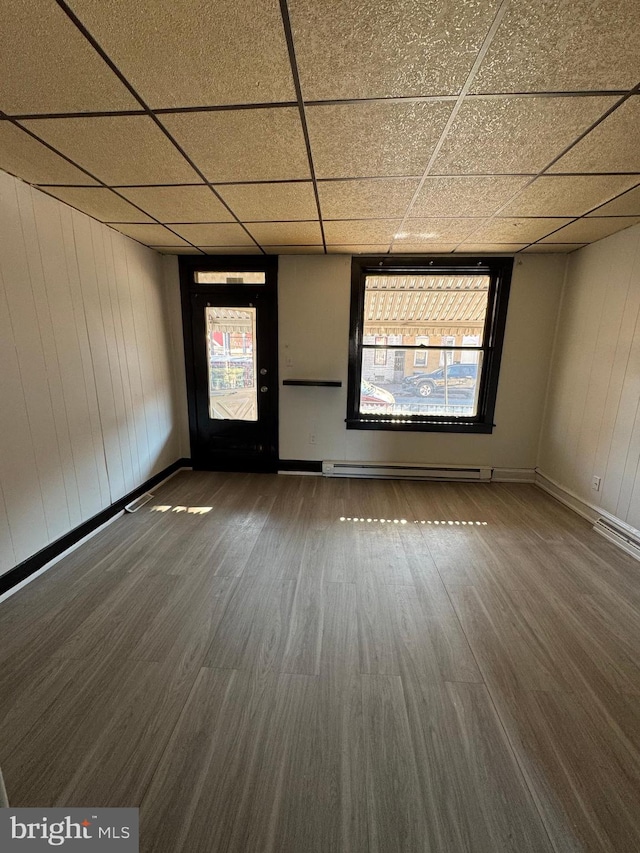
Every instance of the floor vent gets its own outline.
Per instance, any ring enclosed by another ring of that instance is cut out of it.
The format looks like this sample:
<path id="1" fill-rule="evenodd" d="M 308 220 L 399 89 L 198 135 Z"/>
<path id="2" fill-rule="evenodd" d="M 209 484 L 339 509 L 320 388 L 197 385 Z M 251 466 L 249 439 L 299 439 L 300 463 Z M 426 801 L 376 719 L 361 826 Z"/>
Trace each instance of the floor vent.
<path id="1" fill-rule="evenodd" d="M 593 527 L 595 531 L 610 541 L 635 558 L 640 560 L 640 538 L 629 531 L 613 523 L 606 518 L 600 517 Z"/>
<path id="2" fill-rule="evenodd" d="M 410 479 L 441 481 L 490 481 L 492 469 L 487 467 L 439 466 L 416 465 L 395 463 L 371 463 L 324 461 L 322 465 L 322 472 L 324 476 L 331 477 Z"/>
<path id="3" fill-rule="evenodd" d="M 125 511 L 131 513 L 135 512 L 151 500 L 154 498 L 153 494 L 149 493 L 145 493 L 125 506 Z"/>

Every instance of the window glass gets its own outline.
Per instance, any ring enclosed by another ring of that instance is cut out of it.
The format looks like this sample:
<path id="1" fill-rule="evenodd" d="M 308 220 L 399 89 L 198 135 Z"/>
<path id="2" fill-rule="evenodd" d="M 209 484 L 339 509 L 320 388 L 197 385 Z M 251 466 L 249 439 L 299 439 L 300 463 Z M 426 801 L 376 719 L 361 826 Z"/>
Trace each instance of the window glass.
<path id="1" fill-rule="evenodd" d="M 471 262 L 465 259 L 443 259 L 437 269 L 438 259 L 386 259 L 387 269 L 378 271 L 386 260 L 354 257 L 352 330 L 347 421 L 348 428 L 392 428 L 453 430 L 491 432 L 512 263 L 511 259 L 495 258 Z"/>
<path id="2" fill-rule="evenodd" d="M 209 415 L 212 420 L 234 420 L 257 421 L 256 345 L 256 308 L 206 307 L 205 312 L 209 386 Z"/>

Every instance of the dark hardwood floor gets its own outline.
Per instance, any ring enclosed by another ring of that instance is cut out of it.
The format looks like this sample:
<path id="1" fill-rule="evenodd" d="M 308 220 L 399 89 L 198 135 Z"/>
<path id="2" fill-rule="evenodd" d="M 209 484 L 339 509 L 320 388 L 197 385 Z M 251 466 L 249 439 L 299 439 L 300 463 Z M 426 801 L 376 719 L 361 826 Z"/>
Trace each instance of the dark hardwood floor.
<path id="1" fill-rule="evenodd" d="M 602 851 L 624 853 L 640 850 L 640 565 L 592 532 L 588 524 L 533 486 L 431 483 L 182 472 L 156 491 L 155 499 L 137 513 L 121 518 L 0 606 L 0 760 L 12 806 L 140 806 L 142 851 L 157 853 L 362 853 Z"/>

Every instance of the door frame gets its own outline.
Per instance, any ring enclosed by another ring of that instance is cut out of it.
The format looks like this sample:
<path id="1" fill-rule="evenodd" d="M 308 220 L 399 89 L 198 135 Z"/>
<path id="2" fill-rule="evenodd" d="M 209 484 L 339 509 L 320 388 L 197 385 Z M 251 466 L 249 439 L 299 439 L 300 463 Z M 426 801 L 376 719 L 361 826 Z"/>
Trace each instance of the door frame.
<path id="1" fill-rule="evenodd" d="M 258 285 L 265 296 L 266 309 L 269 313 L 269 375 L 271 379 L 271 416 L 265 428 L 269 430 L 271 453 L 265 455 L 260 471 L 277 471 L 279 459 L 279 412 L 278 389 L 279 385 L 278 354 L 277 256 L 229 255 L 216 255 L 198 256 L 184 255 L 178 257 L 180 283 L 189 427 L 190 449 L 193 468 L 201 470 L 230 470 L 205 464 L 198 448 L 199 440 L 196 399 L 197 392 L 192 301 L 193 294 L 205 294 L 213 296 L 218 288 L 241 287 L 246 285 L 229 285 L 199 284 L 195 282 L 195 273 L 220 271 L 237 272 L 265 272 L 265 285 Z"/>

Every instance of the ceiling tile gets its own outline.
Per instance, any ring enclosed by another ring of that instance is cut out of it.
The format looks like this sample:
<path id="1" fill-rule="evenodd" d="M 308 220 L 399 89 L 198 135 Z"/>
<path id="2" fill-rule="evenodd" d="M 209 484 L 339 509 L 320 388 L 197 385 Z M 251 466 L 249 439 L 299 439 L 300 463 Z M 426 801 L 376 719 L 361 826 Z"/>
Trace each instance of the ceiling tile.
<path id="1" fill-rule="evenodd" d="M 471 240 L 475 243 L 511 243 L 520 242 L 525 244 L 533 242 L 543 237 L 552 231 L 565 225 L 569 222 L 570 218 L 514 218 L 507 217 L 492 219 L 472 234 Z"/>
<path id="2" fill-rule="evenodd" d="M 484 219 L 462 218 L 417 218 L 413 219 L 407 219 L 402 227 L 402 232 L 396 233 L 394 245 L 405 243 L 428 245 L 430 243 L 458 243 L 463 240 L 485 221 Z"/>
<path id="3" fill-rule="evenodd" d="M 236 185 L 223 185 L 217 188 L 221 195 L 230 206 L 238 217 L 244 221 L 270 221 L 309 220 L 317 217 L 317 208 L 312 182 L 286 182 L 284 183 L 271 183 Z"/>
<path id="4" fill-rule="evenodd" d="M 640 125 L 640 96 L 633 96 L 627 100 L 553 165 L 550 172 L 640 172 L 640 146 L 638 142 Z"/>
<path id="5" fill-rule="evenodd" d="M 537 243 L 523 249 L 523 253 L 568 253 L 576 250 L 586 245 L 585 243 L 559 243 L 555 244 L 547 243 Z"/>
<path id="6" fill-rule="evenodd" d="M 616 100 L 611 97 L 514 97 L 492 99 L 472 98 L 464 102 L 445 140 L 432 171 L 438 174 L 482 174 L 537 173 L 605 112 Z"/>
<path id="7" fill-rule="evenodd" d="M 456 247 L 457 243 L 436 243 L 428 244 L 422 243 L 404 244 L 400 242 L 395 242 L 391 248 L 392 254 L 445 254 L 453 252 Z"/>
<path id="8" fill-rule="evenodd" d="M 259 247 L 252 243 L 251 245 L 233 246 L 203 246 L 199 248 L 208 255 L 241 255 L 262 254 L 262 253 Z"/>
<path id="9" fill-rule="evenodd" d="M 184 246 L 185 242 L 163 226 L 156 224 L 137 224 L 111 224 L 110 227 L 138 241 L 150 246 L 161 246 L 165 247 L 176 246 Z"/>
<path id="10" fill-rule="evenodd" d="M 286 180 L 310 177 L 306 147 L 297 108 L 262 109 L 165 114 L 161 118 L 163 123 L 211 182 L 235 181 Z"/>
<path id="11" fill-rule="evenodd" d="M 183 247 L 177 247 L 153 246 L 154 250 L 161 253 L 166 254 L 184 254 L 201 255 L 201 253 L 198 249 L 191 247 L 187 246 Z"/>
<path id="12" fill-rule="evenodd" d="M 640 222 L 640 217 L 627 217 L 599 218 L 581 218 L 544 239 L 544 243 L 573 242 L 594 242 L 619 231 L 634 225 Z"/>
<path id="13" fill-rule="evenodd" d="M 525 177 L 480 176 L 482 177 L 427 177 L 421 191 L 410 213 L 410 217 L 423 216 L 446 217 L 484 217 L 492 215 L 499 207 L 525 185 L 529 179 Z"/>
<path id="14" fill-rule="evenodd" d="M 45 189 L 49 194 L 103 222 L 123 222 L 149 223 L 153 220 L 108 189 L 97 187 L 53 187 Z"/>
<path id="15" fill-rule="evenodd" d="M 200 224 L 172 226 L 174 230 L 194 245 L 211 247 L 216 246 L 222 247 L 227 246 L 254 246 L 253 242 L 249 236 L 238 223 L 232 224 Z"/>
<path id="16" fill-rule="evenodd" d="M 132 85 L 152 108 L 244 103 L 260 103 L 296 99 L 278 0 L 235 0 L 231 3 L 215 0 L 137 0 L 134 4 L 128 0 L 71 0 L 70 5 Z"/>
<path id="17" fill-rule="evenodd" d="M 97 183 L 74 166 L 8 121 L 0 121 L 0 168 L 31 183 L 40 184 L 73 184 L 93 185 Z"/>
<path id="18" fill-rule="evenodd" d="M 201 186 L 181 186 L 124 188 L 120 190 L 123 195 L 161 221 L 169 223 L 188 222 L 225 222 L 234 221 L 232 216 L 207 185 Z"/>
<path id="19" fill-rule="evenodd" d="M 271 255 L 290 254 L 298 254 L 302 255 L 311 254 L 324 254 L 324 248 L 322 244 L 317 244 L 315 245 L 305 245 L 265 246 L 264 248 L 266 253 Z"/>
<path id="20" fill-rule="evenodd" d="M 96 52 L 70 19 L 55 2 L 40 2 L 35 4 L 30 0 L 14 0 L 2 4 L 2 24 L 0 31 L 0 109 L 9 114 L 49 113 L 128 109 L 140 109 L 139 104 Z"/>
<path id="21" fill-rule="evenodd" d="M 638 80 L 640 29 L 637 0 L 546 0 L 536 3 L 525 0 L 511 0 L 508 10 L 491 44 L 472 86 L 472 92 L 578 91 L 632 88 Z M 521 57 L 521 61 L 514 61 L 514 57 Z"/>
<path id="22" fill-rule="evenodd" d="M 30 120 L 23 122 L 33 132 L 109 185 L 196 182 L 198 176 L 149 116 L 104 116 L 98 117 Z"/>
<path id="23" fill-rule="evenodd" d="M 451 102 L 433 103 L 370 103 L 312 106 L 307 108 L 306 113 L 314 165 L 317 178 L 346 177 L 403 176 L 422 175 L 453 107 Z"/>
<path id="24" fill-rule="evenodd" d="M 325 221 L 324 226 L 326 242 L 333 245 L 362 245 L 385 244 L 389 245 L 394 235 L 401 224 L 401 219 L 394 220 L 363 220 L 355 221 L 343 220 Z"/>
<path id="25" fill-rule="evenodd" d="M 322 236 L 318 220 L 306 222 L 283 222 L 255 223 L 246 225 L 253 236 L 261 246 L 273 245 L 281 246 L 294 244 L 301 245 L 322 244 Z"/>
<path id="26" fill-rule="evenodd" d="M 352 180 L 318 182 L 318 188 L 323 218 L 327 219 L 392 218 L 402 218 L 419 183 L 419 179 L 389 178 L 388 179 Z"/>
<path id="27" fill-rule="evenodd" d="M 389 242 L 384 244 L 364 245 L 353 245 L 343 244 L 335 245 L 327 244 L 327 253 L 332 254 L 383 254 L 388 252 L 390 246 Z"/>
<path id="28" fill-rule="evenodd" d="M 457 94 L 465 81 L 499 4 L 494 0 L 480 3 L 437 0 L 427 3 L 416 0 L 400 0 L 373 3 L 368 0 L 354 0 L 348 3 L 337 3 L 333 0 L 290 0 L 289 5 L 303 94 L 306 99 L 326 99 Z"/>
<path id="29" fill-rule="evenodd" d="M 500 212 L 500 216 L 562 216 L 575 217 L 583 214 L 637 182 L 637 178 L 633 177 L 607 175 L 603 176 L 549 176 L 545 175 L 538 178 L 530 185 L 512 202 Z"/>
<path id="30" fill-rule="evenodd" d="M 470 243 L 459 246 L 456 250 L 456 253 L 472 253 L 476 254 L 489 253 L 506 253 L 511 254 L 519 251 L 525 247 L 528 243 Z"/>
<path id="31" fill-rule="evenodd" d="M 594 211 L 590 216 L 631 216 L 640 215 L 640 186 L 637 186 L 617 198 Z M 636 179 L 640 176 L 633 176 Z"/>

